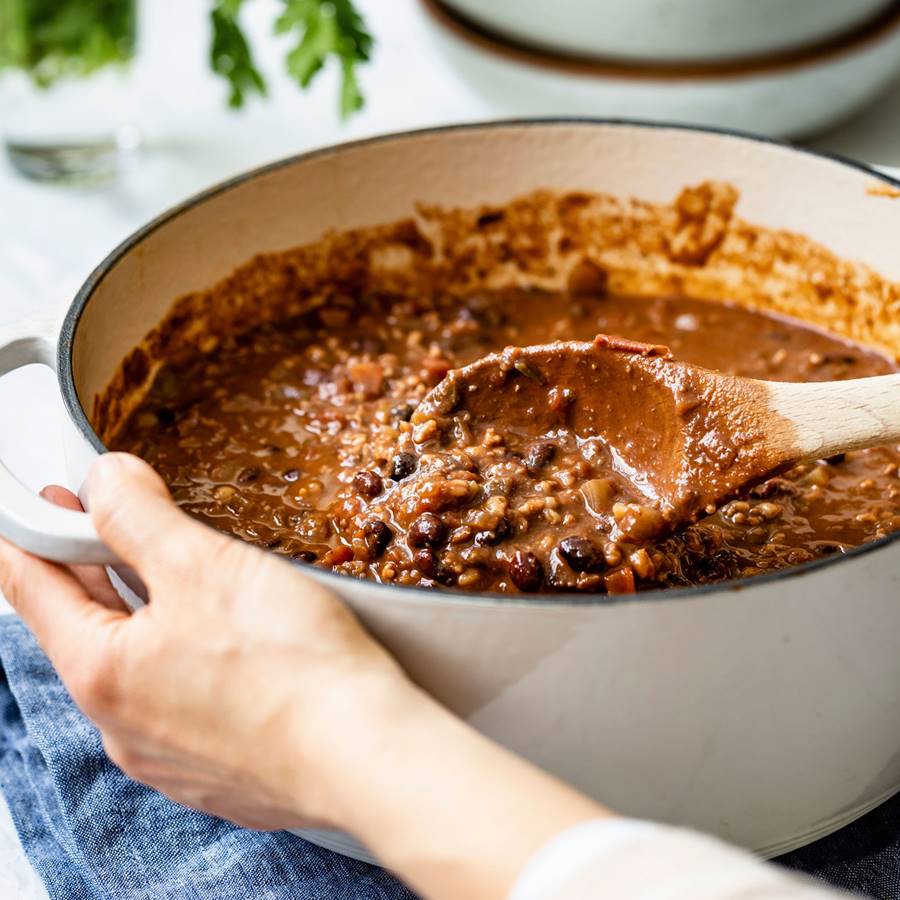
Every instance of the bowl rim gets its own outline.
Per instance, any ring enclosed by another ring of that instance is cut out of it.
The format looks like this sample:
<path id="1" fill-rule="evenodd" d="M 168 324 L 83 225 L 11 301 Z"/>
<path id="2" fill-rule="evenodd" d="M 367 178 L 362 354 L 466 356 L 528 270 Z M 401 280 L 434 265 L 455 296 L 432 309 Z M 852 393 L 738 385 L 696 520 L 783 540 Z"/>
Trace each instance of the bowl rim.
<path id="1" fill-rule="evenodd" d="M 420 0 L 426 14 L 441 28 L 458 40 L 505 62 L 576 76 L 628 81 L 687 82 L 711 82 L 769 76 L 828 64 L 870 48 L 900 32 L 900 0 L 896 0 L 876 15 L 843 33 L 808 46 L 728 60 L 652 62 L 554 51 L 525 41 L 499 34 L 477 23 L 463 13 L 449 7 L 443 0 Z"/>
<path id="2" fill-rule="evenodd" d="M 421 136 L 471 131 L 491 131 L 509 128 L 559 126 L 598 127 L 632 127 L 657 130 L 674 130 L 732 138 L 775 147 L 815 159 L 825 159 L 855 170 L 900 192 L 900 180 L 861 162 L 834 153 L 806 148 L 773 138 L 739 130 L 635 119 L 566 116 L 498 119 L 460 123 L 399 131 L 320 147 L 249 169 L 200 191 L 159 214 L 120 242 L 91 272 L 73 298 L 61 326 L 57 343 L 57 379 L 66 411 L 84 439 L 99 454 L 109 452 L 93 428 L 78 397 L 74 379 L 72 352 L 80 318 L 98 286 L 117 264 L 150 235 L 189 210 L 247 182 L 279 170 L 342 151 Z M 858 559 L 900 541 L 900 531 L 849 550 L 772 572 L 744 578 L 680 588 L 662 588 L 627 594 L 534 593 L 509 595 L 402 585 L 355 579 L 298 561 L 294 565 L 333 586 L 340 595 L 349 583 L 399 599 L 492 607 L 548 607 L 613 605 L 690 599 L 714 593 L 744 591 L 754 587 L 796 579 L 850 560 Z"/>

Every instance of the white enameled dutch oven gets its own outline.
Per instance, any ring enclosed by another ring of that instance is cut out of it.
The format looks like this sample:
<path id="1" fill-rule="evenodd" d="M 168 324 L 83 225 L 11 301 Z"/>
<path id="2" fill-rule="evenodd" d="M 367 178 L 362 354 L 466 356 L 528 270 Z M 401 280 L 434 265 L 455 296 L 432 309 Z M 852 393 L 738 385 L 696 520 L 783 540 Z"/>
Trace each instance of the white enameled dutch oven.
<path id="1" fill-rule="evenodd" d="M 623 813 L 696 826 L 765 854 L 776 854 L 828 833 L 886 799 L 900 787 L 900 534 L 851 552 L 748 581 L 614 598 L 595 596 L 494 598 L 379 585 L 306 569 L 342 596 L 422 685 L 481 731 Z M 11 334 L 0 345 L 0 373 L 34 361 L 55 367 L 68 413 L 65 441 L 72 485 L 80 484 L 93 459 L 104 449 L 85 414 L 128 352 L 163 317 L 175 297 L 213 284 L 255 254 L 313 241 L 328 229 L 345 229 L 402 219 L 421 201 L 456 206 L 498 203 L 540 187 L 575 188 L 668 203 L 684 185 L 720 178 L 740 188 L 739 215 L 752 223 L 806 234 L 844 258 L 867 264 L 893 283 L 900 280 L 900 183 L 858 165 L 743 135 L 627 122 L 541 121 L 462 126 L 385 137 L 307 154 L 256 170 L 190 199 L 129 238 L 98 267 L 75 297 L 60 334 Z M 64 561 L 114 562 L 95 536 L 88 516 L 50 507 L 0 468 L 0 533 L 33 552 Z M 345 835 L 316 835 L 314 839 L 350 854 L 362 852 Z"/>

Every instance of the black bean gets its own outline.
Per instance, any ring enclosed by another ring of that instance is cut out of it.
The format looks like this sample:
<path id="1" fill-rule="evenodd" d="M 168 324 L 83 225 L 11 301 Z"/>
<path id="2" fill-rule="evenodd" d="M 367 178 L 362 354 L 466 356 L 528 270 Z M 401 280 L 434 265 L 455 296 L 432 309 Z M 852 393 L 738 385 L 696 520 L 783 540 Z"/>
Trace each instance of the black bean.
<path id="1" fill-rule="evenodd" d="M 399 420 L 409 422 L 416 408 L 416 404 L 407 402 L 397 405 L 391 409 L 391 416 Z"/>
<path id="2" fill-rule="evenodd" d="M 548 563 L 545 573 L 545 583 L 548 587 L 559 590 L 566 590 L 571 591 L 575 589 L 575 584 L 577 576 L 573 574 L 560 555 L 557 548 L 551 552 L 548 558 Z"/>
<path id="3" fill-rule="evenodd" d="M 581 572 L 595 571 L 602 567 L 603 557 L 599 550 L 589 539 L 578 536 L 570 536 L 560 542 L 558 550 L 574 571 Z"/>
<path id="4" fill-rule="evenodd" d="M 408 534 L 408 543 L 413 547 L 422 547 L 426 546 L 437 547 L 443 543 L 446 537 L 446 527 L 438 516 L 433 513 L 427 512 L 419 516 L 410 526 Z"/>
<path id="5" fill-rule="evenodd" d="M 299 470 L 295 469 L 289 469 L 283 473 L 282 477 L 285 481 L 289 482 L 293 482 L 297 481 L 300 476 Z"/>
<path id="6" fill-rule="evenodd" d="M 433 576 L 434 580 L 445 586 L 454 586 L 457 581 L 457 573 L 442 561 L 438 561 L 435 572 Z"/>
<path id="7" fill-rule="evenodd" d="M 718 552 L 698 558 L 694 563 L 695 576 L 702 582 L 712 582 L 723 581 L 734 577 L 737 573 L 737 559 L 725 549 Z"/>
<path id="8" fill-rule="evenodd" d="M 825 462 L 832 465 L 836 465 L 844 462 L 846 458 L 846 453 L 841 452 L 828 457 L 825 460 Z"/>
<path id="9" fill-rule="evenodd" d="M 544 574 L 543 566 L 536 556 L 530 551 L 516 550 L 513 558 L 509 565 L 509 574 L 512 581 L 522 592 L 533 592 L 539 590 L 543 582 Z"/>
<path id="10" fill-rule="evenodd" d="M 370 470 L 361 470 L 354 476 L 353 483 L 353 488 L 362 496 L 370 500 L 378 496 L 383 491 L 383 482 L 381 476 L 377 473 Z"/>
<path id="11" fill-rule="evenodd" d="M 156 414 L 157 419 L 160 425 L 168 427 L 174 424 L 176 420 L 176 414 L 170 407 L 161 407 L 157 409 Z"/>
<path id="12" fill-rule="evenodd" d="M 502 517 L 494 529 L 480 531 L 475 534 L 474 539 L 475 544 L 479 546 L 494 546 L 500 543 L 511 535 L 512 531 L 512 527 L 507 517 Z"/>
<path id="13" fill-rule="evenodd" d="M 384 552 L 393 537 L 393 533 L 389 526 L 382 520 L 373 520 L 365 523 L 363 530 L 363 537 L 369 551 L 370 559 L 374 560 L 379 558 Z"/>
<path id="14" fill-rule="evenodd" d="M 300 550 L 291 554 L 291 559 L 308 563 L 312 563 L 316 562 L 318 558 L 315 552 L 307 550 Z"/>
<path id="15" fill-rule="evenodd" d="M 532 475 L 545 467 L 548 463 L 552 461 L 557 449 L 556 445 L 552 442 L 548 441 L 543 441 L 534 444 L 530 447 L 525 458 L 525 466 Z"/>
<path id="16" fill-rule="evenodd" d="M 415 552 L 413 559 L 414 565 L 423 576 L 430 578 L 435 576 L 437 569 L 437 560 L 433 551 L 429 548 L 421 548 Z"/>
<path id="17" fill-rule="evenodd" d="M 242 484 L 249 484 L 257 480 L 261 473 L 259 467 L 251 467 L 243 469 L 239 472 L 236 478 L 237 483 Z"/>
<path id="18" fill-rule="evenodd" d="M 395 481 L 399 481 L 407 477 L 414 472 L 417 466 L 418 459 L 416 455 L 408 452 L 401 452 L 394 457 L 391 463 L 390 478 Z"/>
<path id="19" fill-rule="evenodd" d="M 844 552 L 844 547 L 839 543 L 825 540 L 827 541 L 819 541 L 814 544 L 813 548 L 815 552 L 821 555 L 825 555 Z"/>

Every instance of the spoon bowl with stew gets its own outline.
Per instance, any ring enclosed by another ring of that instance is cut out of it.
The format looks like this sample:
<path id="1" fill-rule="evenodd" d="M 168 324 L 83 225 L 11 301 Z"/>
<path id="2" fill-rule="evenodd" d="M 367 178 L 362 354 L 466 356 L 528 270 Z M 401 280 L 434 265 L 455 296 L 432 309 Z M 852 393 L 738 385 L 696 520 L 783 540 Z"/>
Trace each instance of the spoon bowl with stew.
<path id="1" fill-rule="evenodd" d="M 419 436 L 441 432 L 445 443 L 471 444 L 473 433 L 510 431 L 519 436 L 565 438 L 580 448 L 591 442 L 602 444 L 609 473 L 631 496 L 633 511 L 619 518 L 619 532 L 629 539 L 645 541 L 698 519 L 748 488 L 804 460 L 830 457 L 841 452 L 900 441 L 900 374 L 833 382 L 809 383 L 775 382 L 743 378 L 698 367 L 674 359 L 667 348 L 600 334 L 591 342 L 566 341 L 520 348 L 513 346 L 449 373 L 420 403 L 412 419 Z"/>

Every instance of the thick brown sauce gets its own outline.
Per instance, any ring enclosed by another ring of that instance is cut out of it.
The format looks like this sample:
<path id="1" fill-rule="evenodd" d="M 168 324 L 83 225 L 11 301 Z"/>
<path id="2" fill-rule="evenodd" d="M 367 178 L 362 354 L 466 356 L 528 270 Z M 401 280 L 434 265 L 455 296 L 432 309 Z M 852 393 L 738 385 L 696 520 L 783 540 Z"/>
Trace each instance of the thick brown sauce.
<path id="1" fill-rule="evenodd" d="M 563 431 L 538 444 L 517 439 L 515 422 L 500 422 L 464 452 L 443 451 L 438 436 L 415 434 L 409 419 L 418 401 L 448 370 L 508 346 L 594 338 L 598 331 L 669 346 L 676 358 L 739 375 L 776 380 L 828 380 L 886 373 L 896 368 L 883 356 L 800 324 L 729 305 L 686 300 L 507 292 L 459 299 L 393 300 L 381 297 L 321 310 L 298 320 L 265 326 L 227 343 L 213 354 L 162 372 L 113 445 L 146 458 L 162 474 L 182 508 L 214 526 L 294 558 L 352 575 L 403 584 L 441 585 L 502 592 L 543 590 L 624 591 L 705 583 L 782 568 L 850 548 L 900 528 L 900 454 L 886 447 L 797 467 L 674 536 L 648 543 L 602 448 L 578 446 Z"/>

